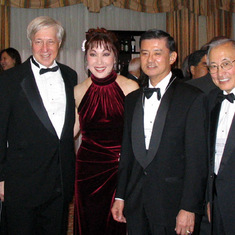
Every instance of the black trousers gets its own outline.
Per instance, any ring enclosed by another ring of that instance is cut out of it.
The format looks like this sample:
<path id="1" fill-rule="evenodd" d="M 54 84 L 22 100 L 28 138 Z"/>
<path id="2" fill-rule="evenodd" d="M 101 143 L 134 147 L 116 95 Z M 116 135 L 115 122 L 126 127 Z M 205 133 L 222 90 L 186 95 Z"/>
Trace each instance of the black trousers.
<path id="1" fill-rule="evenodd" d="M 215 191 L 213 200 L 212 215 L 212 233 L 210 234 L 215 235 L 225 235 L 224 227 L 223 225 L 222 218 L 218 205 L 216 192 Z"/>
<path id="2" fill-rule="evenodd" d="M 175 235 L 174 226 L 170 227 L 171 226 L 167 227 L 161 226 L 150 223 L 143 208 L 143 209 L 140 213 L 136 213 L 136 215 L 130 217 L 126 216 L 127 222 L 128 235 Z"/>
<path id="3" fill-rule="evenodd" d="M 7 231 L 9 235 L 66 235 L 67 231 L 68 219 L 68 203 L 64 203 L 63 198 L 61 193 L 55 193 L 48 201 L 41 205 L 36 207 L 28 207 L 21 205 L 13 206 L 10 204 L 6 204 L 6 213 L 7 227 Z"/>
<path id="4" fill-rule="evenodd" d="M 156 223 L 151 223 L 148 219 L 145 212 L 144 208 L 143 208 L 137 213 L 134 214 L 136 215 L 131 215 L 130 217 L 126 216 L 127 222 L 128 235 L 176 235 L 175 229 L 175 225 L 173 226 L 162 226 L 157 224 L 157 220 Z M 196 214 L 195 219 L 195 224 L 194 231 L 193 235 L 199 235 L 201 219 L 201 216 Z"/>
<path id="5" fill-rule="evenodd" d="M 6 224 L 6 213 L 5 204 L 6 203 L 2 202 L 1 214 L 0 223 L 0 235 L 7 235 Z"/>
<path id="6" fill-rule="evenodd" d="M 210 235 L 211 225 L 208 219 L 207 211 L 207 207 L 205 204 L 204 214 L 202 215 L 202 219 L 200 225 L 200 235 Z"/>
<path id="7" fill-rule="evenodd" d="M 210 231 L 211 227 L 210 222 L 209 223 L 208 218 L 206 214 L 204 214 L 202 218 L 202 220 L 200 226 L 200 235 L 210 235 Z"/>

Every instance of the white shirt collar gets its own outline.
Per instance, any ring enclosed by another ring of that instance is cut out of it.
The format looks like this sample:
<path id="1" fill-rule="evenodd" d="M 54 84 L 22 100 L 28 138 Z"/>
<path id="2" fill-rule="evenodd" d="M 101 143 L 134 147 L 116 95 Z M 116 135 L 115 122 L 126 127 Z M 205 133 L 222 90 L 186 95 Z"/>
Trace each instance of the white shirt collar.
<path id="1" fill-rule="evenodd" d="M 170 71 L 168 75 L 159 82 L 155 87 L 151 84 L 150 79 L 149 80 L 149 88 L 160 88 L 161 92 L 161 96 L 163 96 L 169 83 L 172 76 L 172 72 Z"/>
<path id="2" fill-rule="evenodd" d="M 44 68 L 51 68 L 57 66 L 57 64 L 55 60 L 54 60 L 52 65 L 48 67 L 45 66 L 39 63 L 33 55 L 33 58 L 38 65 L 39 65 L 39 69 Z M 32 65 L 38 68 L 36 65 L 31 62 L 31 64 L 34 64 Z"/>
<path id="3" fill-rule="evenodd" d="M 232 93 L 235 94 L 235 88 L 233 88 L 230 93 L 228 93 L 225 91 L 222 92 L 224 93 L 222 94 L 227 95 Z"/>

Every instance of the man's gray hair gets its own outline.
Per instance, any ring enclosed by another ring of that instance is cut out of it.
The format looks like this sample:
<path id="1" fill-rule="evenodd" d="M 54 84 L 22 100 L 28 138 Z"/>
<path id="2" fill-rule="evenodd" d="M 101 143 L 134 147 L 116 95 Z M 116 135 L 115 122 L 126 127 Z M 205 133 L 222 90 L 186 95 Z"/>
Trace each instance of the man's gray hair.
<path id="1" fill-rule="evenodd" d="M 30 42 L 31 45 L 32 43 L 32 39 L 33 37 L 39 30 L 51 27 L 55 27 L 57 31 L 57 38 L 60 43 L 61 43 L 64 35 L 64 29 L 61 24 L 61 23 L 55 20 L 48 16 L 39 16 L 30 22 L 27 28 L 27 37 Z"/>
<path id="2" fill-rule="evenodd" d="M 235 49 L 235 40 L 227 38 L 221 38 L 223 39 L 216 40 L 210 43 L 209 45 L 209 49 L 207 55 L 207 65 L 209 65 L 209 56 L 212 49 L 218 46 L 223 45 L 229 43 L 231 43 Z"/>
<path id="3" fill-rule="evenodd" d="M 140 69 L 140 59 L 141 58 L 138 57 L 134 58 L 129 62 L 128 69 L 129 73 L 131 71 L 136 71 Z"/>

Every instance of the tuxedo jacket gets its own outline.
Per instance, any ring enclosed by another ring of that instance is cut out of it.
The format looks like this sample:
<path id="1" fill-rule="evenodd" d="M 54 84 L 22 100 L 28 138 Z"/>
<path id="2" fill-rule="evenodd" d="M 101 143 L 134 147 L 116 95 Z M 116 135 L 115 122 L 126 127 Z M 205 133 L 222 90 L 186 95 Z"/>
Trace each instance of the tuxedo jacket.
<path id="1" fill-rule="evenodd" d="M 198 88 L 206 94 L 209 94 L 211 90 L 212 90 L 216 88 L 216 86 L 212 80 L 210 73 L 208 73 L 204 76 L 196 79 L 191 79 L 185 82 L 187 83 Z"/>
<path id="2" fill-rule="evenodd" d="M 0 181 L 5 181 L 5 202 L 13 205 L 18 203 L 28 206 L 36 206 L 46 201 L 52 194 L 56 190 L 62 192 L 65 200 L 70 200 L 73 194 L 75 153 L 74 155 L 73 129 L 75 118 L 75 105 L 73 93 L 73 88 L 77 82 L 77 75 L 75 71 L 64 65 L 58 63 L 65 84 L 66 102 L 66 109 L 65 120 L 60 140 L 59 139 L 46 111 L 34 78 L 29 59 L 21 65 L 12 69 L 8 70 L 1 74 L 0 79 L 0 177 Z"/>
<path id="3" fill-rule="evenodd" d="M 209 188 L 209 196 L 213 211 L 213 195 L 216 191 L 218 205 L 226 234 L 235 234 L 235 122 L 234 117 L 229 131 L 229 132 L 225 146 L 219 170 L 215 180 L 214 174 L 215 152 L 216 135 L 217 131 L 219 117 L 221 106 L 221 104 L 217 102 L 218 93 L 222 93 L 222 91 L 217 89 L 213 89 L 209 95 L 210 126 L 210 161 Z"/>
<path id="4" fill-rule="evenodd" d="M 130 73 L 128 73 L 126 77 L 135 81 L 138 82 L 138 78 L 133 75 Z"/>
<path id="5" fill-rule="evenodd" d="M 144 97 L 142 88 L 131 93 L 126 97 L 125 104 L 125 119 L 124 130 L 120 161 L 118 175 L 118 184 L 116 194 L 116 198 L 121 198 L 125 200 L 124 214 L 129 218 L 136 213 L 139 206 L 144 204 L 144 209 L 149 220 L 154 224 L 169 226 L 175 226 L 176 217 L 180 209 L 198 213 L 203 213 L 203 203 L 206 183 L 207 171 L 207 155 L 206 132 L 205 128 L 206 122 L 206 116 L 205 109 L 206 101 L 205 96 L 201 91 L 196 88 L 184 83 L 178 83 L 176 79 L 167 90 L 162 98 L 159 108 L 156 115 L 149 147 L 148 151 L 146 151 L 144 135 L 144 127 L 143 123 L 144 111 L 143 107 Z"/>

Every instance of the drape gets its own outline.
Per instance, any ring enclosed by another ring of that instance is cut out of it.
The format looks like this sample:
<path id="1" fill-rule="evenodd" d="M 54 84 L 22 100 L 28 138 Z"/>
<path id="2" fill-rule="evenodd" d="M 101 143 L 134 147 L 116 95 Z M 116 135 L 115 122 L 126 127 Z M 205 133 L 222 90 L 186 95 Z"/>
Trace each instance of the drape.
<path id="1" fill-rule="evenodd" d="M 83 3 L 87 7 L 90 12 L 99 12 L 102 7 L 108 6 L 112 4 L 117 7 L 143 12 L 153 13 L 166 12 L 172 11 L 180 9 L 185 5 L 187 1 L 183 0 L 66 0 L 49 0 L 51 1 L 43 0 L 10 0 L 11 5 L 12 7 L 29 8 L 48 8 L 59 7 L 70 6 L 76 4 Z"/>
<path id="2" fill-rule="evenodd" d="M 175 66 L 181 69 L 181 65 L 185 57 L 191 53 L 192 52 L 198 49 L 199 43 L 199 15 L 196 14 L 191 12 L 187 8 L 183 8 L 182 10 L 175 11 L 172 13 L 167 13 L 167 32 L 175 39 L 177 46 L 178 59 L 177 60 Z"/>
<path id="3" fill-rule="evenodd" d="M 207 28 L 206 32 L 207 34 L 207 41 L 210 41 L 213 37 L 220 36 L 225 36 L 229 38 L 232 36 L 232 12 L 235 12 L 235 0 L 221 0 L 223 1 L 215 0 L 190 0 L 185 4 L 183 9 L 179 9 L 173 12 L 167 12 L 167 30 L 175 39 L 177 44 L 178 54 L 178 59 L 176 63 L 176 67 L 180 67 L 185 57 L 194 51 L 199 49 L 199 16 L 202 15 L 206 16 Z"/>
<path id="4" fill-rule="evenodd" d="M 222 35 L 227 37 L 231 37 L 232 19 L 232 12 L 234 12 L 235 6 L 235 0 L 230 1 L 226 0 L 219 2 L 215 0 L 209 0 L 210 4 L 210 6 L 208 10 L 207 21 L 207 34 L 208 40 L 211 40 L 213 37 Z"/>
<path id="5" fill-rule="evenodd" d="M 1 28 L 0 41 L 1 43 L 0 50 L 4 48 L 5 48 L 9 47 L 10 43 L 9 26 L 10 28 L 9 18 L 10 20 L 10 11 L 9 0 L 4 1 L 2 0 L 1 0 L 0 11 L 0 22 Z"/>
<path id="6" fill-rule="evenodd" d="M 11 7 L 28 8 L 47 8 L 62 7 L 69 6 L 77 4 L 82 3 L 87 7 L 90 12 L 99 12 L 102 7 L 108 6 L 112 4 L 117 7 L 128 9 L 141 12 L 155 13 L 164 12 L 171 12 L 185 8 L 187 8 L 196 14 L 202 15 L 206 15 L 209 10 L 213 11 L 215 8 L 235 13 L 235 0 L 49 0 L 51 1 L 45 0 L 1 0 L 1 2 L 5 3 L 9 1 Z"/>

